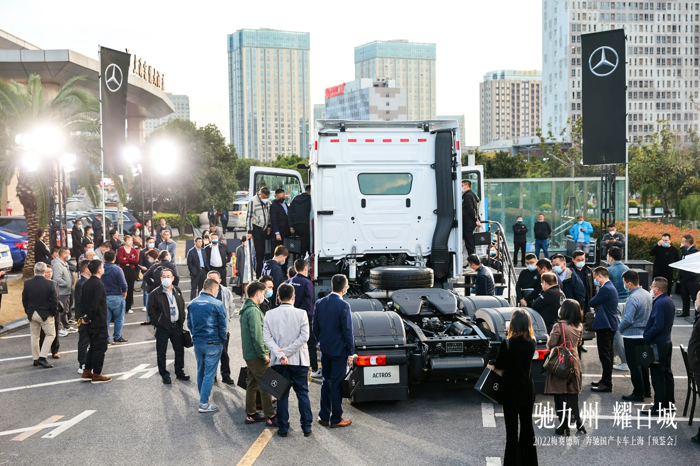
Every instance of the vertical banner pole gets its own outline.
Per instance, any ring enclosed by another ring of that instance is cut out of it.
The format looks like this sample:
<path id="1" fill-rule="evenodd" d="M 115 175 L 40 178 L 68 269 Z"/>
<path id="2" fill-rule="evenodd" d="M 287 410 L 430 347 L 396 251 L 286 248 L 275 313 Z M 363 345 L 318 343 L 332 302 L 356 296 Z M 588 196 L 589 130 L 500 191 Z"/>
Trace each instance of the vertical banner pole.
<path id="1" fill-rule="evenodd" d="M 106 223 L 105 200 L 104 171 L 104 151 L 103 128 L 102 96 L 102 79 L 104 78 L 102 75 L 102 63 L 101 46 L 98 45 L 98 52 L 100 59 L 99 67 L 100 71 L 99 76 L 98 96 L 100 104 L 100 153 L 101 157 L 100 172 L 101 194 L 102 220 L 102 236 L 103 242 L 106 238 Z"/>

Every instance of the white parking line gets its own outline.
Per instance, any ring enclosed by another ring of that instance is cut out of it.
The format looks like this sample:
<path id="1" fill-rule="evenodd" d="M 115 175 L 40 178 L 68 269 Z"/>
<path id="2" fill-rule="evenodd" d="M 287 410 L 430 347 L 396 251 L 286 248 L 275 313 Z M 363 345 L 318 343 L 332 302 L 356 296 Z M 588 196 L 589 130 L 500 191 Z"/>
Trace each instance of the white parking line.
<path id="1" fill-rule="evenodd" d="M 486 466 L 501 466 L 502 462 L 500 457 L 486 457 Z"/>
<path id="2" fill-rule="evenodd" d="M 56 428 L 42 437 L 43 438 L 54 438 L 66 430 L 88 417 L 96 412 L 95 410 L 86 410 L 77 416 L 67 421 L 42 424 L 23 428 L 0 432 L 0 436 L 19 434 L 39 429 Z"/>
<path id="3" fill-rule="evenodd" d="M 116 345 L 112 345 L 108 348 L 111 350 L 129 346 L 142 345 L 144 344 L 155 343 L 156 339 L 151 339 L 153 340 L 148 340 L 140 342 L 130 343 L 124 343 Z M 28 356 L 23 356 L 1 359 L 0 358 L 0 362 L 4 362 L 25 359 L 31 359 L 33 355 L 26 355 Z M 70 350 L 68 351 L 61 351 L 60 354 L 64 355 L 66 354 L 77 353 L 77 350 Z"/>
<path id="4" fill-rule="evenodd" d="M 494 412 L 494 405 L 491 403 L 482 403 L 482 417 L 483 427 L 496 427 Z"/>
<path id="5" fill-rule="evenodd" d="M 599 374 L 582 374 L 582 377 L 599 378 L 602 376 Z M 613 374 L 612 377 L 615 378 L 631 378 L 630 375 L 619 374 Z M 674 376 L 674 379 L 687 379 L 687 376 Z"/>
<path id="6" fill-rule="evenodd" d="M 151 365 L 149 364 L 140 364 L 140 365 L 133 369 L 127 372 L 118 378 L 117 380 L 126 380 L 130 378 L 136 374 L 136 373 L 141 372 L 149 366 Z"/>

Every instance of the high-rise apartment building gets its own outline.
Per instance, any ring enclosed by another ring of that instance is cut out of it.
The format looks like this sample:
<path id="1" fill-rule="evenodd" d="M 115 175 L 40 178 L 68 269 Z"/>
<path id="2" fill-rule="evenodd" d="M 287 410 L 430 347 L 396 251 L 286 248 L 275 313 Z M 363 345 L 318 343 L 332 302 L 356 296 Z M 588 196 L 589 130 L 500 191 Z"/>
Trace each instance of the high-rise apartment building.
<path id="1" fill-rule="evenodd" d="M 407 94 L 407 111 L 409 120 L 435 119 L 436 113 L 436 44 L 415 43 L 404 40 L 393 40 L 389 41 L 375 41 L 355 48 L 355 79 L 384 77 L 395 81 L 396 87 L 405 89 Z"/>
<path id="2" fill-rule="evenodd" d="M 189 97 L 186 95 L 175 95 L 165 92 L 166 96 L 170 99 L 174 106 L 175 112 L 165 117 L 157 119 L 145 119 L 145 133 L 147 138 L 154 130 L 164 125 L 169 121 L 175 119 L 179 119 L 187 121 L 190 121 L 190 108 Z"/>
<path id="3" fill-rule="evenodd" d="M 541 71 L 496 70 L 485 74 L 483 82 L 479 84 L 480 94 L 480 146 L 486 146 L 497 140 L 534 136 L 541 125 L 542 112 L 541 107 Z"/>
<path id="4" fill-rule="evenodd" d="M 230 140 L 236 148 L 239 156 L 268 162 L 275 160 L 278 155 L 292 155 L 309 156 L 309 134 L 311 113 L 309 87 L 309 61 L 310 33 L 262 29 L 256 30 L 242 29 L 228 36 L 230 131 Z"/>
<path id="5" fill-rule="evenodd" d="M 406 90 L 396 87 L 394 81 L 384 78 L 371 79 L 362 78 L 326 89 L 325 115 L 327 119 L 365 120 L 384 121 L 407 121 Z"/>
<path id="6" fill-rule="evenodd" d="M 627 39 L 627 93 L 628 139 L 634 142 L 659 129 L 659 120 L 667 120 L 674 130 L 678 130 L 686 141 L 688 129 L 698 130 L 698 111 L 691 101 L 691 97 L 697 101 L 699 88 L 699 47 L 700 5 L 699 1 L 671 0 L 660 2 L 629 2 L 554 0 L 543 0 L 543 125 L 551 124 L 554 133 L 558 134 L 565 125 L 567 120 L 581 118 L 581 67 L 588 64 L 582 63 L 581 34 L 624 28 Z"/>

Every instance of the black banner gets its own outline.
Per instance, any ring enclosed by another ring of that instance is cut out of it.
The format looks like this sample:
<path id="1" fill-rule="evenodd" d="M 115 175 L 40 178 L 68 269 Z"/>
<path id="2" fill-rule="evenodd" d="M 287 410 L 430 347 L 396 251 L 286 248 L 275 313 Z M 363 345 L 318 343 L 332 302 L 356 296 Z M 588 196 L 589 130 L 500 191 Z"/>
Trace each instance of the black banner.
<path id="1" fill-rule="evenodd" d="M 582 84 L 583 164 L 590 165 L 626 163 L 626 72 L 625 37 L 623 29 L 582 35 Z"/>
<path id="2" fill-rule="evenodd" d="M 122 153 L 125 145 L 125 127 L 128 83 L 128 75 L 130 63 L 130 54 L 102 47 L 100 56 L 101 66 L 101 77 L 100 82 L 101 100 L 102 137 L 104 160 L 104 170 L 106 174 L 122 175 L 126 173 L 126 161 Z"/>

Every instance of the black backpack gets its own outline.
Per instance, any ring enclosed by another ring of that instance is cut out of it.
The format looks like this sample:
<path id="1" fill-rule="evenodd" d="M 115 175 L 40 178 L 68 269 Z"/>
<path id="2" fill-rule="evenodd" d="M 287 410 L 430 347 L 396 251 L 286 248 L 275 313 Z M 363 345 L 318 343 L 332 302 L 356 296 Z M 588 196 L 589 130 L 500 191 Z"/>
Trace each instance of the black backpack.
<path id="1" fill-rule="evenodd" d="M 151 276 L 149 287 L 149 293 L 152 293 L 155 289 L 161 285 L 161 279 L 162 271 L 167 267 L 160 265 L 154 269 L 153 273 Z"/>

